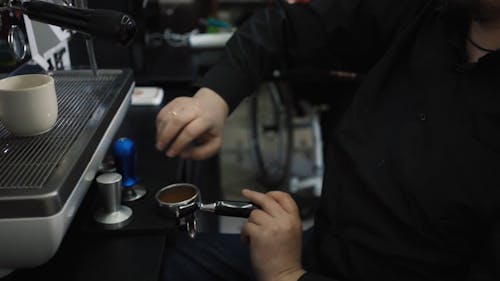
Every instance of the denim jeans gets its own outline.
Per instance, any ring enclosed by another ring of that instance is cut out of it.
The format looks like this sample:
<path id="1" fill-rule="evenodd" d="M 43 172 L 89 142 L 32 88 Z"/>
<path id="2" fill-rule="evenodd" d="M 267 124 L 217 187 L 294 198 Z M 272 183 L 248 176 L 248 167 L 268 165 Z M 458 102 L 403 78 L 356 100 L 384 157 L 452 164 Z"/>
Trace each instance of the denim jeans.
<path id="1" fill-rule="evenodd" d="M 162 276 L 162 281 L 198 281 L 202 280 L 207 281 L 246 281 L 255 280 L 249 256 L 248 246 L 240 242 L 240 234 L 198 233 L 196 239 L 189 239 L 187 232 L 180 232 L 173 238 L 168 241 L 164 256 L 164 266 Z M 312 230 L 308 230 L 303 233 L 303 240 L 308 240 L 312 233 Z"/>

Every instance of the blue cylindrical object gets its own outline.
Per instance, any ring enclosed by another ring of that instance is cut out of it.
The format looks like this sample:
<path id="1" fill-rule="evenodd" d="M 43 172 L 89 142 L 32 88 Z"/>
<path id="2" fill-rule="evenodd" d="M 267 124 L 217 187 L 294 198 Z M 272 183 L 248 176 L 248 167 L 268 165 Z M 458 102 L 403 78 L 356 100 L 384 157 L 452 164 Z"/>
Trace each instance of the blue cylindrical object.
<path id="1" fill-rule="evenodd" d="M 136 163 L 136 145 L 131 139 L 127 138 L 120 138 L 114 142 L 112 152 L 117 171 L 122 175 L 122 186 L 125 188 L 132 188 L 137 184 L 139 180 L 135 175 Z"/>

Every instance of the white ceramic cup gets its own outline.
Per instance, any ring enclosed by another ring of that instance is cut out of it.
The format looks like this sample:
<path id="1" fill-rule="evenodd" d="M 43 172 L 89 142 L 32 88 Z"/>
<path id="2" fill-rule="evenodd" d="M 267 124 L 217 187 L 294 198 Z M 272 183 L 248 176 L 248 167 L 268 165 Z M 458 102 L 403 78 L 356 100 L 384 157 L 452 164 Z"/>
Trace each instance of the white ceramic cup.
<path id="1" fill-rule="evenodd" d="M 0 122 L 13 134 L 17 136 L 35 136 L 50 131 L 57 119 L 58 113 L 58 107 L 56 94 L 54 80 L 51 76 L 43 74 L 28 74 L 5 78 L 0 81 Z"/>

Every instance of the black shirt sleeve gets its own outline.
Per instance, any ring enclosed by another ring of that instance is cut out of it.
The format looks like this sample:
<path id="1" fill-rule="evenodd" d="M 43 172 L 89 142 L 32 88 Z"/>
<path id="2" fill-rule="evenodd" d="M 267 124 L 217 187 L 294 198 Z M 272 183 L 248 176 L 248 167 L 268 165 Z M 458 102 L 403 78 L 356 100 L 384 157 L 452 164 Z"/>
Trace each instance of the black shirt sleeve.
<path id="1" fill-rule="evenodd" d="M 225 53 L 217 65 L 210 70 L 196 85 L 210 88 L 222 96 L 228 103 L 231 110 L 245 97 L 252 93 L 263 78 L 271 74 L 275 70 L 304 67 L 348 69 L 354 71 L 365 72 L 381 57 L 398 30 L 412 21 L 426 2 L 431 0 L 314 0 L 308 4 L 290 4 L 279 2 L 272 7 L 259 12 L 239 28 L 226 45 Z"/>

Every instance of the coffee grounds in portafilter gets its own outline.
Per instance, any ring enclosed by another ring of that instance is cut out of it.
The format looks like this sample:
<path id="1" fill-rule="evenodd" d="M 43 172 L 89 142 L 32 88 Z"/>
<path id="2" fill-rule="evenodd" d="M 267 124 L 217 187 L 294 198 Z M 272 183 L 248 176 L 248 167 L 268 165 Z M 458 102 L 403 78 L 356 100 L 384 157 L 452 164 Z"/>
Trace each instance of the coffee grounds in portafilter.
<path id="1" fill-rule="evenodd" d="M 165 203 L 170 204 L 178 203 L 189 199 L 196 195 L 197 191 L 192 187 L 187 185 L 182 185 L 184 186 L 177 186 L 166 189 L 159 194 L 158 198 L 161 202 Z"/>

